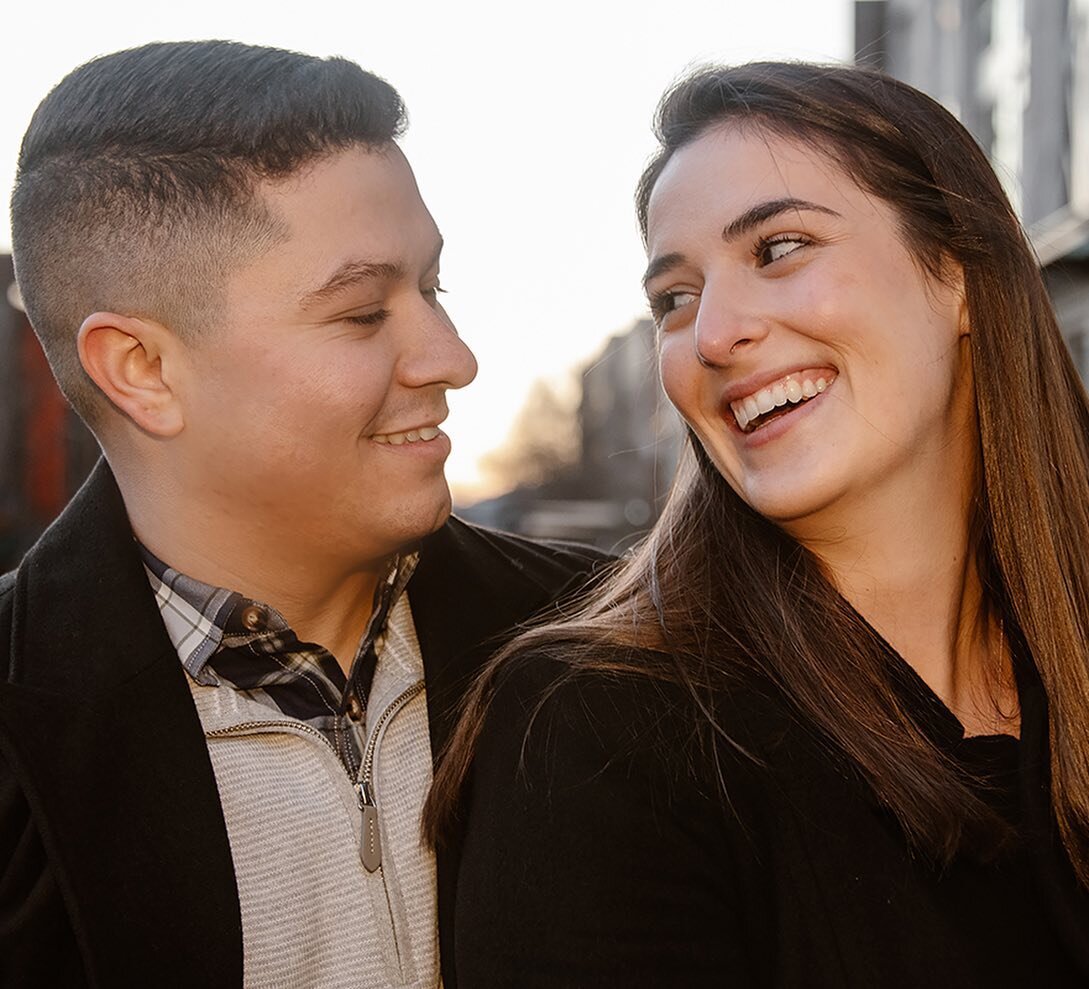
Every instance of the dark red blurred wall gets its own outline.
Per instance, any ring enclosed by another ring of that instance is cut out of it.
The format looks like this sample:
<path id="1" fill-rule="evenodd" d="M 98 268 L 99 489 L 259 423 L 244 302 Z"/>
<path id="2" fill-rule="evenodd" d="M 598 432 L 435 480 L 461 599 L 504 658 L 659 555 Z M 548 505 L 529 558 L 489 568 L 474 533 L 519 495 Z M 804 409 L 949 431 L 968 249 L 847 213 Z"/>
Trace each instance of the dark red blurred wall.
<path id="1" fill-rule="evenodd" d="M 10 256 L 0 254 L 0 392 L 0 573 L 9 570 L 63 507 L 82 482 L 98 455 L 97 443 L 61 395 L 38 342 L 23 311 L 15 304 L 18 295 L 10 290 L 14 280 Z"/>

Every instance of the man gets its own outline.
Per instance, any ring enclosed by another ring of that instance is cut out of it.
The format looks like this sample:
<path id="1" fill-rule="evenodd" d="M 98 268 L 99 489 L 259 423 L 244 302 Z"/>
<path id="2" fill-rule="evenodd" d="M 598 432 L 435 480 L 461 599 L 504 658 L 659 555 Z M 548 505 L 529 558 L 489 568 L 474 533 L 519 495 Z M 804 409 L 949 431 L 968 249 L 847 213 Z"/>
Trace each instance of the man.
<path id="1" fill-rule="evenodd" d="M 404 114 L 393 88 L 350 63 L 222 42 L 156 44 L 104 57 L 73 71 L 41 104 L 24 139 L 12 207 L 14 254 L 21 295 L 63 391 L 99 437 L 106 459 L 16 572 L 0 579 L 0 963 L 4 986 L 434 986 L 440 977 L 436 911 L 445 937 L 455 863 L 421 846 L 418 814 L 462 692 L 502 635 L 586 577 L 596 558 L 475 529 L 448 517 L 446 391 L 470 383 L 476 364 L 438 302 L 441 238 L 395 142 Z"/>

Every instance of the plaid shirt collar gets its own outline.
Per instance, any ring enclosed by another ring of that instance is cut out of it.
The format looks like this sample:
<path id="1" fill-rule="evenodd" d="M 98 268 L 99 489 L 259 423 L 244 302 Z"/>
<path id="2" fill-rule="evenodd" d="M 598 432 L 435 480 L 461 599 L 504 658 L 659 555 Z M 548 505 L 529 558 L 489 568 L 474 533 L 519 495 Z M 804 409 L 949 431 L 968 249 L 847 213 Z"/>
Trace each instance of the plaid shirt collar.
<path id="1" fill-rule="evenodd" d="M 224 678 L 210 661 L 222 652 L 242 646 L 256 647 L 262 652 L 275 653 L 286 643 L 299 644 L 286 620 L 276 609 L 234 591 L 209 585 L 181 573 L 161 561 L 139 543 L 146 571 L 168 634 L 187 672 L 198 684 L 218 687 Z M 373 661 L 364 673 L 364 683 L 357 683 L 361 667 L 380 652 L 390 612 L 405 589 L 418 561 L 418 552 L 398 554 L 390 563 L 376 590 L 371 616 L 353 662 L 352 679 L 364 706 L 373 673 Z M 231 663 L 229 685 L 242 689 L 266 685 L 260 682 L 246 683 L 237 663 Z M 345 702 L 349 691 L 343 690 Z"/>

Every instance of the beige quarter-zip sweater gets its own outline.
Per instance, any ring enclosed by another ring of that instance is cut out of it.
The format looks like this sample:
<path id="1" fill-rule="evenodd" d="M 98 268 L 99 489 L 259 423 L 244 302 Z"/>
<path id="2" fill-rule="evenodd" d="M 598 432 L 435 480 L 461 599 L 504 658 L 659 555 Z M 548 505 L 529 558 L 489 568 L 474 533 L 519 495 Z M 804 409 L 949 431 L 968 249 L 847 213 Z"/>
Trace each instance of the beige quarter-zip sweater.
<path id="1" fill-rule="evenodd" d="M 367 706 L 366 743 L 360 772 L 353 780 L 322 733 L 249 698 L 245 692 L 189 682 L 208 745 L 226 821 L 237 880 L 243 929 L 245 987 L 319 989 L 360 989 L 391 986 L 434 987 L 440 983 L 438 950 L 434 854 L 420 841 L 420 814 L 431 780 L 432 767 L 422 660 L 407 594 L 401 596 L 391 612 Z"/>

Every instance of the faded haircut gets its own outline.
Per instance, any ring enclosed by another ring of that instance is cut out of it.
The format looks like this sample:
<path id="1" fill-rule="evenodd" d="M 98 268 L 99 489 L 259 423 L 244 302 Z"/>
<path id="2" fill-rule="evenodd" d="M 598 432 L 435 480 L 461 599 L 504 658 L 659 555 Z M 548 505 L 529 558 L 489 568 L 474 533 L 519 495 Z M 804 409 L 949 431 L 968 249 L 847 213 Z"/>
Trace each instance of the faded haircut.
<path id="1" fill-rule="evenodd" d="M 22 142 L 11 206 L 14 263 L 22 300 L 63 393 L 91 426 L 105 401 L 77 358 L 77 332 L 85 317 L 99 310 L 158 320 L 184 340 L 193 340 L 217 320 L 229 273 L 285 237 L 285 231 L 256 194 L 257 182 L 282 178 L 328 154 L 357 145 L 380 148 L 402 133 L 406 120 L 401 98 L 389 84 L 349 61 L 222 41 L 154 43 L 97 58 L 68 74 L 38 106 Z"/>

